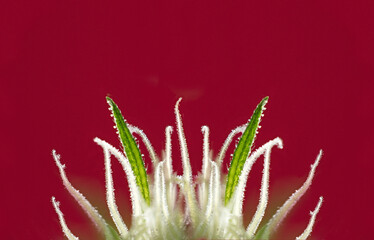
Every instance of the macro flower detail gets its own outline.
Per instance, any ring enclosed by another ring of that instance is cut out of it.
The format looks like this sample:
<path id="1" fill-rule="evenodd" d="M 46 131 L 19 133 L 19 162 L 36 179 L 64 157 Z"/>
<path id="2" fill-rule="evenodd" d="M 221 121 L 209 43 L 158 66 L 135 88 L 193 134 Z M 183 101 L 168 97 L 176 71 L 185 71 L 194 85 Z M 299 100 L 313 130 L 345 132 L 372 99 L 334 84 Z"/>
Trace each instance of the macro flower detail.
<path id="1" fill-rule="evenodd" d="M 321 150 L 312 166 L 308 176 L 303 185 L 292 194 L 284 204 L 280 207 L 269 221 L 259 229 L 267 207 L 269 194 L 270 160 L 271 152 L 274 147 L 283 148 L 283 141 L 278 137 L 266 143 L 257 149 L 252 151 L 252 146 L 258 131 L 268 97 L 264 98 L 258 105 L 248 123 L 236 128 L 229 134 L 217 156 L 213 158 L 209 144 L 209 129 L 206 125 L 201 128 L 203 136 L 203 149 L 202 168 L 198 176 L 193 176 L 190 161 L 182 120 L 179 110 L 181 97 L 175 105 L 176 126 L 183 169 L 183 175 L 178 175 L 173 171 L 171 137 L 173 129 L 170 125 L 165 128 L 165 153 L 160 161 L 145 133 L 139 128 L 129 124 L 125 121 L 118 107 L 111 98 L 107 99 L 123 151 L 117 149 L 102 139 L 97 138 L 93 139 L 103 150 L 104 158 L 107 206 L 111 217 L 115 226 L 111 226 L 90 203 L 69 181 L 59 155 L 53 149 L 52 154 L 60 173 L 64 186 L 83 209 L 105 239 L 238 239 L 272 239 L 274 234 L 290 211 L 311 185 L 317 167 L 322 155 Z M 253 164 L 258 160 L 263 155 L 263 169 L 259 202 L 256 210 L 248 226 L 243 226 L 243 203 L 246 183 Z M 130 191 L 132 210 L 132 226 L 128 228 L 118 210 L 112 177 L 111 162 L 115 158 L 122 166 L 127 178 Z M 79 239 L 68 227 L 58 201 L 52 196 L 52 204 L 57 214 L 64 234 L 68 240 Z M 315 220 L 323 201 L 321 196 L 316 207 L 310 214 L 310 219 L 305 229 L 296 239 L 306 239 L 310 236 Z M 241 135 L 233 153 L 228 174 L 224 174 L 222 170 L 222 164 L 229 146 L 235 137 Z M 149 154 L 152 164 L 153 174 L 147 173 L 143 158 L 135 138 L 135 134 L 142 140 Z"/>

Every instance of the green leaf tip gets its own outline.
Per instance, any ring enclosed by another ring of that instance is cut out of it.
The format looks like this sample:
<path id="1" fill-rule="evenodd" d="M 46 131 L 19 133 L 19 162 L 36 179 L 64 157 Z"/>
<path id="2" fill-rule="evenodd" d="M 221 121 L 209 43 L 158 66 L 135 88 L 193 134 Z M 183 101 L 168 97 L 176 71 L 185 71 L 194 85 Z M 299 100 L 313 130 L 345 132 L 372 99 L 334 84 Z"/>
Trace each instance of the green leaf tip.
<path id="1" fill-rule="evenodd" d="M 129 161 L 133 172 L 135 176 L 137 184 L 143 197 L 145 201 L 149 206 L 150 203 L 150 196 L 148 184 L 147 174 L 144 166 L 144 162 L 141 155 L 140 151 L 134 138 L 128 128 L 127 124 L 122 115 L 118 107 L 111 98 L 107 96 L 106 99 L 110 107 L 116 126 L 118 135 L 121 142 L 124 148 L 125 154 Z"/>
<path id="2" fill-rule="evenodd" d="M 225 204 L 227 204 L 231 198 L 234 192 L 235 188 L 238 183 L 240 175 L 244 166 L 244 164 L 247 159 L 249 155 L 258 129 L 262 114 L 265 109 L 265 106 L 267 102 L 269 97 L 265 97 L 257 106 L 243 134 L 242 135 L 236 148 L 231 162 L 228 174 L 225 195 Z"/>

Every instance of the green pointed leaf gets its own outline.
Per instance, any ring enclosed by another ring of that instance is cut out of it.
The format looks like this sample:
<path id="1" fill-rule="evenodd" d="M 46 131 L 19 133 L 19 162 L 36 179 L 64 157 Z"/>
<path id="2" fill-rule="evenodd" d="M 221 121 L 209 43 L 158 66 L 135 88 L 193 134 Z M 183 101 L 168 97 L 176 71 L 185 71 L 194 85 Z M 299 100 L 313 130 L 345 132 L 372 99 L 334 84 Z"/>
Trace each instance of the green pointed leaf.
<path id="1" fill-rule="evenodd" d="M 118 107 L 110 97 L 106 97 L 107 101 L 110 106 L 118 132 L 118 134 L 124 148 L 125 153 L 130 163 L 135 176 L 137 184 L 144 199 L 147 204 L 150 204 L 150 197 L 148 184 L 147 175 L 144 165 L 144 161 L 143 160 L 139 149 L 136 142 L 128 128 L 127 124 L 122 115 Z"/>
<path id="2" fill-rule="evenodd" d="M 239 177 L 243 168 L 245 162 L 248 157 L 257 132 L 264 107 L 268 100 L 268 97 L 265 97 L 258 105 L 253 114 L 235 150 L 229 169 L 226 187 L 225 196 L 225 204 L 227 204 L 231 198 L 234 192 L 235 188 L 238 183 Z"/>

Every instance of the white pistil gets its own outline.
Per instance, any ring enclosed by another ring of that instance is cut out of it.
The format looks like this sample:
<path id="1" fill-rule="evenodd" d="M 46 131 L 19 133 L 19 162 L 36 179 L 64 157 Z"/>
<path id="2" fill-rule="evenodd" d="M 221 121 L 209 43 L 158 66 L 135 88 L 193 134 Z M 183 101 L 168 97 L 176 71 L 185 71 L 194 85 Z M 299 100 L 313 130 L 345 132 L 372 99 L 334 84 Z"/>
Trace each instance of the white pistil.
<path id="1" fill-rule="evenodd" d="M 206 126 L 202 126 L 201 130 L 203 134 L 203 161 L 201 173 L 202 175 L 201 184 L 198 189 L 199 191 L 199 197 L 200 207 L 204 209 L 207 203 L 207 184 L 209 176 L 209 171 L 210 165 L 209 163 L 211 162 L 209 158 L 209 128 Z"/>
<path id="2" fill-rule="evenodd" d="M 272 236 L 270 235 L 275 232 L 278 228 L 284 219 L 299 200 L 305 193 L 311 185 L 315 172 L 316 169 L 322 156 L 322 151 L 321 149 L 315 161 L 311 166 L 311 169 L 307 178 L 303 185 L 291 195 L 287 201 L 283 204 L 281 208 L 279 208 L 277 212 L 271 219 L 267 225 L 267 226 L 264 233 L 264 238 L 268 238 Z"/>
<path id="3" fill-rule="evenodd" d="M 192 180 L 192 171 L 191 169 L 189 157 L 187 145 L 184 133 L 182 120 L 181 117 L 179 110 L 179 105 L 182 99 L 183 98 L 179 98 L 175 106 L 175 112 L 177 127 L 178 136 L 180 144 L 181 154 L 183 166 L 183 173 L 185 180 L 188 184 L 191 184 Z"/>
<path id="4" fill-rule="evenodd" d="M 66 237 L 70 240 L 78 240 L 79 238 L 74 235 L 67 226 L 65 220 L 61 211 L 59 207 L 60 203 L 55 200 L 55 197 L 52 197 L 52 202 L 56 212 L 59 218 L 60 224 L 62 228 L 62 230 Z"/>
<path id="5" fill-rule="evenodd" d="M 126 174 L 129 185 L 131 198 L 133 215 L 136 216 L 140 215 L 144 212 L 145 204 L 144 200 L 140 194 L 140 190 L 136 183 L 136 180 L 130 164 L 128 159 L 120 152 L 118 150 L 108 143 L 98 138 L 95 138 L 94 141 L 103 148 L 104 148 L 108 149 L 111 154 L 115 156 L 122 166 Z"/>
<path id="6" fill-rule="evenodd" d="M 78 190 L 74 188 L 68 179 L 64 170 L 65 166 L 61 164 L 60 159 L 60 155 L 57 154 L 55 150 L 52 150 L 52 154 L 57 166 L 59 169 L 63 184 L 68 191 L 74 198 L 83 209 L 98 229 L 101 233 L 105 234 L 106 229 L 107 225 L 105 221 L 97 211 L 89 202 Z"/>
<path id="7" fill-rule="evenodd" d="M 107 148 L 103 147 L 105 162 L 105 167 L 106 187 L 106 191 L 107 203 L 110 214 L 118 230 L 120 235 L 124 238 L 128 235 L 128 229 L 121 216 L 118 210 L 118 208 L 115 199 L 113 182 L 111 166 L 111 162 L 109 150 Z"/>
<path id="8" fill-rule="evenodd" d="M 195 191 L 192 184 L 192 173 L 186 141 L 184 133 L 182 121 L 181 116 L 179 110 L 179 105 L 182 98 L 179 98 L 175 106 L 175 112 L 177 127 L 178 136 L 180 144 L 181 154 L 183 166 L 183 176 L 184 182 L 183 187 L 187 205 L 191 219 L 193 225 L 196 225 L 198 212 L 197 208 Z"/>
<path id="9" fill-rule="evenodd" d="M 155 168 L 159 161 L 157 156 L 151 143 L 148 138 L 144 132 L 144 131 L 137 127 L 132 125 L 128 124 L 128 127 L 131 132 L 131 133 L 135 133 L 139 135 L 142 139 L 142 140 L 148 151 L 153 164 L 154 169 Z"/>
<path id="10" fill-rule="evenodd" d="M 244 132 L 247 125 L 248 124 L 244 124 L 244 125 L 239 126 L 232 130 L 226 139 L 218 155 L 216 162 L 219 168 L 220 169 L 221 169 L 221 165 L 226 154 L 226 152 L 234 137 L 236 135 Z"/>
<path id="11" fill-rule="evenodd" d="M 209 183 L 209 189 L 208 193 L 207 202 L 205 213 L 206 218 L 209 220 L 209 218 L 213 215 L 211 214 L 216 214 L 218 213 L 213 213 L 213 210 L 217 208 L 219 204 L 220 200 L 220 178 L 218 170 L 217 164 L 213 162 L 211 162 L 212 166 L 211 171 Z"/>
<path id="12" fill-rule="evenodd" d="M 164 162 L 160 162 L 156 168 L 155 175 L 155 200 L 157 209 L 161 210 L 162 214 L 163 221 L 167 222 L 170 216 L 169 211 L 168 204 L 166 199 L 166 195 L 165 180 L 163 168 L 164 168 Z"/>
<path id="13" fill-rule="evenodd" d="M 165 178 L 167 190 L 167 197 L 168 205 L 169 205 L 171 209 L 173 209 L 175 205 L 176 195 L 176 187 L 174 183 L 173 185 L 172 178 L 173 174 L 172 159 L 171 155 L 172 151 L 171 136 L 173 129 L 171 126 L 167 126 L 165 130 L 165 159 L 163 160 L 164 164 L 163 168 L 165 173 Z"/>
<path id="14" fill-rule="evenodd" d="M 207 126 L 203 126 L 202 129 L 201 129 L 204 136 L 203 145 L 203 157 L 202 172 L 204 180 L 207 178 L 208 171 L 209 165 L 209 153 L 210 149 L 209 144 L 209 129 Z"/>
<path id="15" fill-rule="evenodd" d="M 250 223 L 247 228 L 246 233 L 250 239 L 254 236 L 261 221 L 264 215 L 267 206 L 268 198 L 269 177 L 270 167 L 270 155 L 272 147 L 277 143 L 278 147 L 282 148 L 282 142 L 279 137 L 275 139 L 271 141 L 270 142 L 269 147 L 265 147 L 266 151 L 265 150 L 264 161 L 263 174 L 261 186 L 260 198 L 259 203 L 257 207 L 257 209 Z"/>
<path id="16" fill-rule="evenodd" d="M 229 205 L 232 205 L 232 214 L 236 215 L 237 216 L 241 216 L 242 214 L 242 209 L 245 189 L 248 177 L 250 172 L 253 165 L 256 161 L 258 157 L 259 157 L 267 151 L 271 149 L 273 146 L 278 145 L 279 148 L 282 148 L 283 146 L 282 140 L 279 138 L 275 138 L 260 147 L 249 156 L 244 165 L 240 177 L 239 175 L 239 180 L 238 184 L 234 193 L 234 196 L 232 200 L 233 202 Z"/>
<path id="17" fill-rule="evenodd" d="M 315 222 L 315 219 L 319 211 L 323 201 L 323 197 L 321 196 L 317 205 L 313 212 L 310 212 L 311 217 L 309 222 L 308 225 L 304 231 L 300 236 L 295 239 L 297 240 L 303 240 L 307 239 L 311 232 Z"/>
<path id="18" fill-rule="evenodd" d="M 165 140 L 166 138 L 165 145 L 165 166 L 165 171 L 166 179 L 169 180 L 171 179 L 171 176 L 173 172 L 171 155 L 172 151 L 171 136 L 173 128 L 171 126 L 167 126 L 165 130 Z"/>

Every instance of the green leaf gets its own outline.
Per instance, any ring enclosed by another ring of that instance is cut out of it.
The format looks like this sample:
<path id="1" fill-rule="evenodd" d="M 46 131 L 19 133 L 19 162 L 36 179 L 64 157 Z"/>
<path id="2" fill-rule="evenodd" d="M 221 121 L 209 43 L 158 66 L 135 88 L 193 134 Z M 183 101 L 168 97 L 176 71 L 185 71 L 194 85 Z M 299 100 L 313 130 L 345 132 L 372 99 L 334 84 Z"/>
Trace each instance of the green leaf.
<path id="1" fill-rule="evenodd" d="M 244 164 L 250 153 L 251 148 L 254 141 L 263 111 L 264 107 L 268 100 L 268 97 L 265 97 L 258 105 L 253 114 L 235 150 L 229 169 L 226 187 L 225 196 L 225 204 L 227 204 L 231 198 L 234 192 L 235 188 L 238 183 L 239 177 L 243 168 Z"/>
<path id="2" fill-rule="evenodd" d="M 110 106 L 118 132 L 118 134 L 124 148 L 125 153 L 130 163 L 136 179 L 137 184 L 143 197 L 145 201 L 149 205 L 150 203 L 150 197 L 148 184 L 147 175 L 144 165 L 144 161 L 143 160 L 139 149 L 136 142 L 128 128 L 127 124 L 122 115 L 118 107 L 110 97 L 106 97 L 107 101 Z"/>

